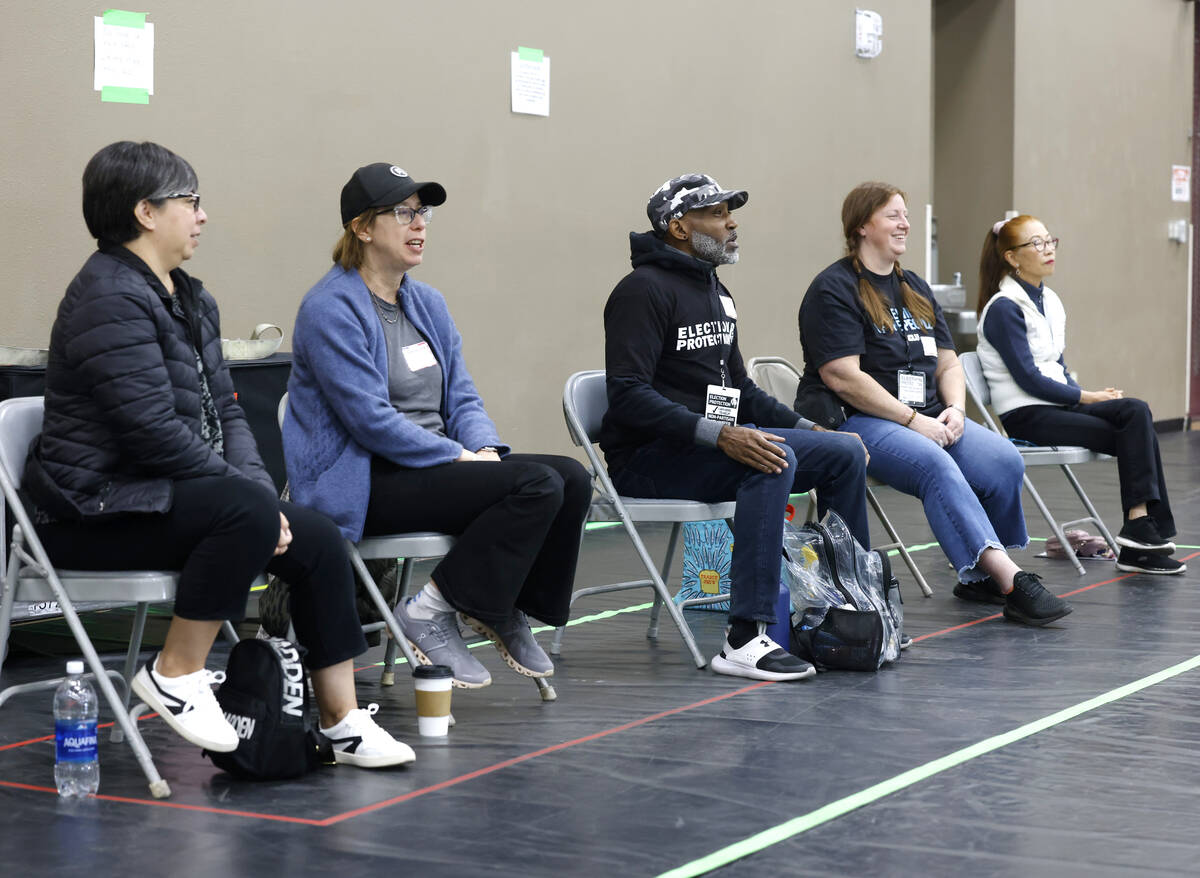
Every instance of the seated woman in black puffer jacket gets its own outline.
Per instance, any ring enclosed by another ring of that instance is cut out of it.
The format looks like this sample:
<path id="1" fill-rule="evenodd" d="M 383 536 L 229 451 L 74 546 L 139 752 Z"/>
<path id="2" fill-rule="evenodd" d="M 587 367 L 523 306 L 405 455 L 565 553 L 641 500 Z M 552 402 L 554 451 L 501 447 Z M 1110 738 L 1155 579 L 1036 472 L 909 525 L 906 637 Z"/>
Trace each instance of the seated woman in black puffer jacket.
<path id="1" fill-rule="evenodd" d="M 376 725 L 370 711 L 357 707 L 352 659 L 366 648 L 355 607 L 351 570 L 337 527 L 318 513 L 280 500 L 263 465 L 222 358 L 217 305 L 208 292 L 179 268 L 194 252 L 207 217 L 200 204 L 195 173 L 186 161 L 155 143 L 116 142 L 97 152 L 83 174 L 83 210 L 88 229 L 100 244 L 68 287 L 52 329 L 45 395 L 45 422 L 26 464 L 25 487 L 40 538 L 56 566 L 78 569 L 152 568 L 181 571 L 174 613 L 162 651 L 135 676 L 132 689 L 184 739 L 212 751 L 234 751 L 239 741 L 213 695 L 204 665 L 223 620 L 243 617 L 251 581 L 266 568 L 292 583 L 292 619 L 312 674 L 322 731 L 334 741 L 336 761 L 371 768 L 413 761 L 413 751 Z"/>

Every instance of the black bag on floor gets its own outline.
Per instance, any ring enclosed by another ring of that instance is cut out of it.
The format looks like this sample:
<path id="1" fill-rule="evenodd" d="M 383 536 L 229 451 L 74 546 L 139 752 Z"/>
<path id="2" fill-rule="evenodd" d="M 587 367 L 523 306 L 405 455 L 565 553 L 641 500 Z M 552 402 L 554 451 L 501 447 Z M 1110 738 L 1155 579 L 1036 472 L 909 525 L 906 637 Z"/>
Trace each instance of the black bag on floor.
<path id="1" fill-rule="evenodd" d="M 861 549 L 837 513 L 829 512 L 824 524 L 808 523 L 801 527 L 785 525 L 784 568 L 794 607 L 789 650 L 821 670 L 833 669 L 871 671 L 899 658 L 904 613 L 898 585 L 885 553 Z"/>
<path id="2" fill-rule="evenodd" d="M 318 730 L 312 719 L 307 668 L 303 666 L 301 649 L 286 639 L 273 637 L 265 639 L 243 639 L 232 647 L 224 679 L 215 695 L 226 717 L 239 736 L 239 747 L 234 751 L 225 753 L 203 752 L 217 767 L 242 779 L 271 780 L 294 778 L 334 761 L 331 743 Z"/>

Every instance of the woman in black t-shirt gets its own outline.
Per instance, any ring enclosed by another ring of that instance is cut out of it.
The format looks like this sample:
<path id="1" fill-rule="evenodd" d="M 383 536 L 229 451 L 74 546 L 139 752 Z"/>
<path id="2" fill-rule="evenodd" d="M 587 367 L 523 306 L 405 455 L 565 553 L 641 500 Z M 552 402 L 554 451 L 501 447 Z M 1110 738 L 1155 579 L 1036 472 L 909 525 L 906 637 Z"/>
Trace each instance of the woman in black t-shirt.
<path id="1" fill-rule="evenodd" d="M 806 368 L 799 400 L 805 399 L 805 390 L 822 384 L 838 396 L 849 417 L 839 429 L 859 434 L 869 450 L 868 474 L 922 500 L 931 528 L 959 577 L 954 593 L 963 599 L 1003 605 L 1007 620 L 1043 626 L 1071 612 L 1071 606 L 1044 589 L 1038 576 L 1018 569 L 1004 548 L 1024 548 L 1028 540 L 1021 505 L 1023 462 L 1009 441 L 964 418 L 965 382 L 945 320 L 925 281 L 899 266 L 910 230 L 904 192 L 885 183 L 862 183 L 847 195 L 841 211 L 848 255 L 819 273 L 807 290 L 798 315 Z"/>

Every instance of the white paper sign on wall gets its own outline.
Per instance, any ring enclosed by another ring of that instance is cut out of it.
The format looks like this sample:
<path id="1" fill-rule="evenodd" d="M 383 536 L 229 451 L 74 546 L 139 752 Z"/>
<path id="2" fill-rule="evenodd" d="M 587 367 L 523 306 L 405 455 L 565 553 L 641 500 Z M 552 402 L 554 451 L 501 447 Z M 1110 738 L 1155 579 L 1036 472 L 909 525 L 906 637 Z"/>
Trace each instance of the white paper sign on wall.
<path id="1" fill-rule="evenodd" d="M 877 57 L 882 52 L 882 19 L 880 14 L 871 10 L 856 9 L 855 18 L 855 52 L 858 57 L 867 58 Z"/>

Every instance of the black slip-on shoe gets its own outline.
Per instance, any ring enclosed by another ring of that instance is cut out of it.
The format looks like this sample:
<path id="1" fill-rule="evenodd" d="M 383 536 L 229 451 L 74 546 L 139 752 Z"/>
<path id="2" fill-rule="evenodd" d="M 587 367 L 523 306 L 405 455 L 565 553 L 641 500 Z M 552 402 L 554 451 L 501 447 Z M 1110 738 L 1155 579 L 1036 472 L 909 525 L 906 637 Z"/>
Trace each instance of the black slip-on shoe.
<path id="1" fill-rule="evenodd" d="M 1181 574 L 1187 570 L 1186 564 L 1163 554 L 1136 550 L 1122 547 L 1116 562 L 1116 569 L 1127 572 L 1160 575 L 1170 575 Z"/>
<path id="2" fill-rule="evenodd" d="M 1175 551 L 1176 547 L 1172 541 L 1166 539 L 1160 534 L 1154 521 L 1148 514 L 1126 522 L 1115 539 L 1119 546 L 1144 552 L 1169 554 Z"/>

